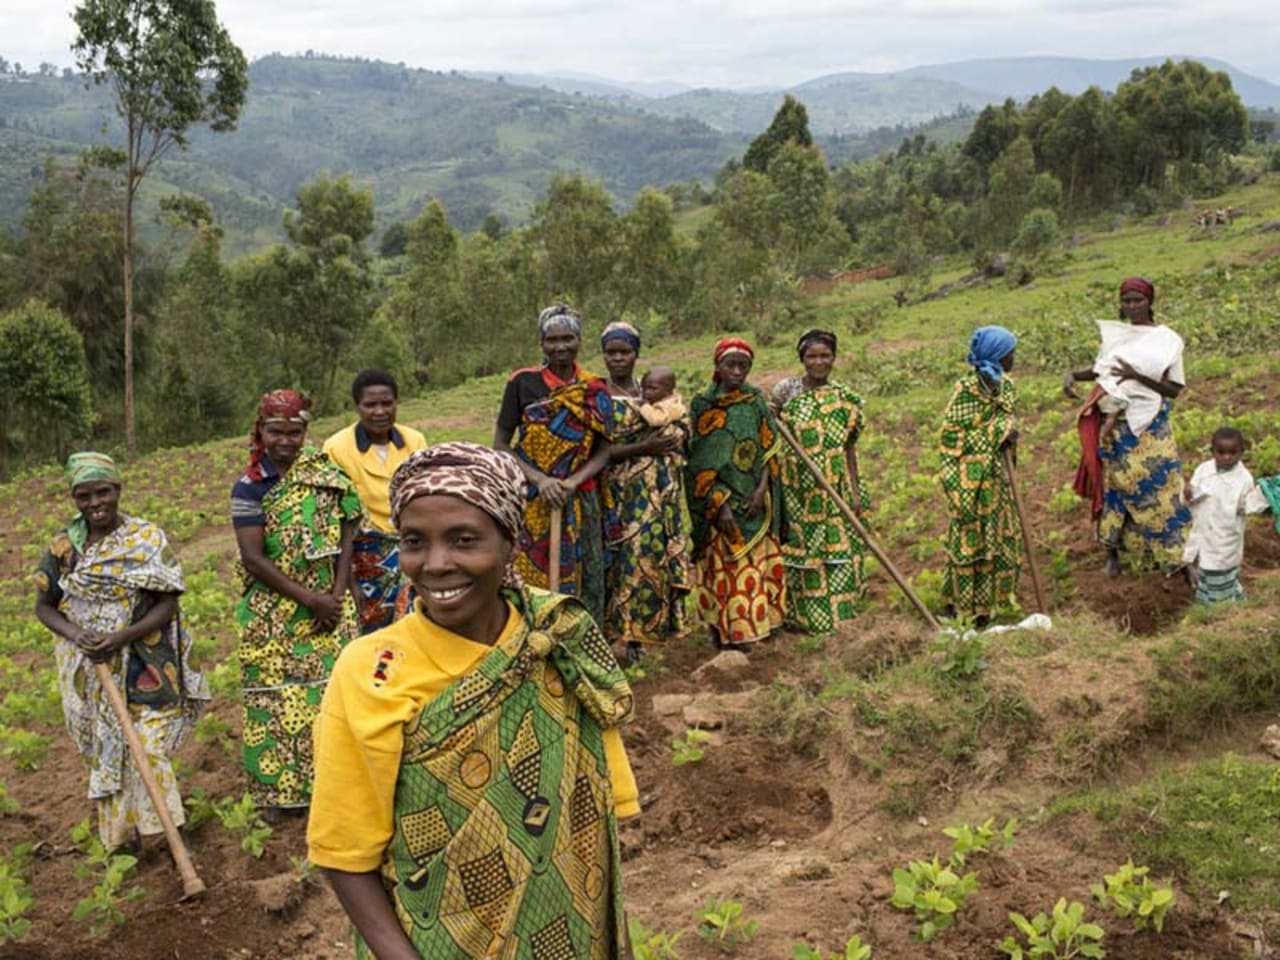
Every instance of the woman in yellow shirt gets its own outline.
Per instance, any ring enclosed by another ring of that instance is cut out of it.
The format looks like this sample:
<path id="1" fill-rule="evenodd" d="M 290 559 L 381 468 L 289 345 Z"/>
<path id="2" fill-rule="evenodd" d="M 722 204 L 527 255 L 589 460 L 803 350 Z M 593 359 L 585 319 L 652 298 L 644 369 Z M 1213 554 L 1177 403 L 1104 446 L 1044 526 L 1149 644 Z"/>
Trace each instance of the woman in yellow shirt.
<path id="1" fill-rule="evenodd" d="M 511 958 L 550 955 L 586 960 L 620 958 L 625 940 L 616 818 L 638 813 L 637 791 L 616 726 L 632 713 L 632 694 L 599 628 L 575 598 L 524 587 L 511 563 L 523 515 L 523 476 L 513 456 L 472 444 L 448 442 L 414 454 L 397 471 L 390 488 L 392 515 L 401 539 L 401 567 L 419 596 L 413 615 L 347 646 L 334 669 L 315 730 L 316 776 L 308 834 L 310 860 L 324 869 L 357 929 L 357 955 L 392 960 L 426 957 Z"/>

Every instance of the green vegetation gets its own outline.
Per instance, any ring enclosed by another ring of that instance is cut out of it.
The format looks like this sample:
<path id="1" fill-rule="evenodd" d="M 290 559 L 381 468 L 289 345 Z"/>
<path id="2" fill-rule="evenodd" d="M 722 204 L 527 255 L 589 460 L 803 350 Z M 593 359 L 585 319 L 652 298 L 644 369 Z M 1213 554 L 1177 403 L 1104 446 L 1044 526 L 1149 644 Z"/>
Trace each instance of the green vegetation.
<path id="1" fill-rule="evenodd" d="M 706 731 L 697 728 L 687 730 L 683 735 L 673 740 L 671 744 L 673 753 L 672 760 L 674 765 L 681 766 L 699 762 L 705 757 L 706 749 L 712 738 L 711 734 Z"/>
<path id="2" fill-rule="evenodd" d="M 107 850 L 86 818 L 72 829 L 72 842 L 85 854 L 85 860 L 74 869 L 77 880 L 95 879 L 92 893 L 76 902 L 71 919 L 76 922 L 88 922 L 94 934 L 100 934 L 126 920 L 121 906 L 145 898 L 146 892 L 139 885 L 125 886 L 130 874 L 135 870 L 138 860 L 136 856 L 117 853 Z"/>
<path id="3" fill-rule="evenodd" d="M 954 924 L 956 913 L 964 907 L 970 896 L 978 889 L 978 874 L 975 870 L 959 875 L 948 865 L 941 864 L 936 856 L 931 861 L 917 860 L 909 862 L 905 868 L 895 868 L 893 872 L 894 891 L 890 903 L 898 909 L 912 912 L 919 924 L 916 934 L 922 942 L 927 942 Z"/>
<path id="4" fill-rule="evenodd" d="M 1147 875 L 1150 868 L 1145 866 L 1135 866 L 1131 858 L 1112 874 L 1104 875 L 1104 884 L 1095 884 L 1090 887 L 1090 891 L 1096 901 L 1104 908 L 1109 907 L 1118 919 L 1132 918 L 1134 929 L 1141 930 L 1151 926 L 1158 932 L 1162 932 L 1166 913 L 1176 903 L 1173 888 L 1156 885 Z"/>
<path id="5" fill-rule="evenodd" d="M 265 852 L 266 842 L 273 834 L 273 829 L 260 818 L 257 807 L 250 795 L 246 792 L 238 801 L 231 797 L 222 798 L 214 804 L 213 812 L 223 826 L 240 840 L 241 849 L 256 858 L 261 858 Z"/>
<path id="6" fill-rule="evenodd" d="M 854 934 L 847 940 L 844 953 L 825 955 L 821 951 L 806 944 L 798 944 L 793 946 L 792 951 L 793 960 L 871 960 L 872 954 L 872 948 L 868 945 L 864 945 L 858 935 Z"/>
<path id="7" fill-rule="evenodd" d="M 1075 957 L 1101 958 L 1107 955 L 1100 942 L 1104 935 L 1102 927 L 1083 920 L 1083 905 L 1074 901 L 1069 904 L 1061 897 L 1055 905 L 1051 917 L 1041 912 L 1029 920 L 1019 913 L 1009 912 L 1009 918 L 1026 942 L 1020 944 L 1014 936 L 1006 937 L 999 946 L 1013 960 L 1043 958 L 1047 960 L 1068 960 Z"/>
<path id="8" fill-rule="evenodd" d="M 758 921 L 745 918 L 743 904 L 734 900 L 709 898 L 704 908 L 698 912 L 697 935 L 714 944 L 725 953 L 732 953 L 755 937 L 758 929 Z"/>
<path id="9" fill-rule="evenodd" d="M 628 932 L 635 960 L 681 960 L 676 947 L 682 935 L 681 933 L 670 934 L 660 931 L 648 929 L 639 921 L 633 917 L 628 917 Z"/>
<path id="10" fill-rule="evenodd" d="M 30 845 L 22 845 L 0 861 L 0 945 L 21 940 L 30 932 L 32 924 L 26 917 L 36 903 L 30 891 L 28 874 Z"/>

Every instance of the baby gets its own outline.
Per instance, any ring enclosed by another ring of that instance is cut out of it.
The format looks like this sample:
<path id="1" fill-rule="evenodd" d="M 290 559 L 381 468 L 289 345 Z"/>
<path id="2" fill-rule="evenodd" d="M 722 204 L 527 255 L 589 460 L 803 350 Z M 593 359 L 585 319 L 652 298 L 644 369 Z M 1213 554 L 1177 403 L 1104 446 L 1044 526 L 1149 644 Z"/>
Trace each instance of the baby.
<path id="1" fill-rule="evenodd" d="M 688 410 L 676 388 L 676 375 L 673 369 L 664 365 L 655 365 L 641 378 L 641 389 L 644 402 L 638 410 L 647 424 L 658 429 L 658 436 L 673 436 L 672 429 L 683 438 L 683 432 L 676 426 L 685 416 Z"/>
<path id="2" fill-rule="evenodd" d="M 1132 376 L 1122 380 L 1116 369 L 1121 363 L 1129 366 L 1135 373 L 1154 381 L 1161 381 L 1167 372 L 1174 379 L 1181 383 L 1181 338 L 1167 327 L 1155 325 L 1136 325 L 1125 322 L 1099 320 L 1101 347 L 1093 368 L 1096 375 L 1096 382 L 1102 393 L 1095 403 L 1103 419 L 1099 438 L 1105 438 L 1113 431 L 1121 414 L 1125 414 L 1131 431 L 1136 435 L 1146 429 L 1159 413 L 1162 401 L 1160 395 Z"/>

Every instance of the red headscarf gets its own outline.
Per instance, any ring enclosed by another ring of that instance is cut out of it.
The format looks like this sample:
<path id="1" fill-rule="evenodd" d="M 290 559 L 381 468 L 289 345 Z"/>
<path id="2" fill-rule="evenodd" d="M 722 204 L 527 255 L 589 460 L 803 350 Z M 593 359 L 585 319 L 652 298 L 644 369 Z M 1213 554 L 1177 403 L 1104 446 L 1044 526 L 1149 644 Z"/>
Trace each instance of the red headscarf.
<path id="1" fill-rule="evenodd" d="M 751 346 L 743 339 L 731 337 L 727 337 L 720 340 L 716 345 L 713 358 L 714 364 L 718 366 L 719 362 L 727 355 L 734 353 L 744 354 L 750 360 L 754 360 L 754 352 Z M 718 372 L 712 378 L 718 382 L 719 378 Z"/>
<path id="2" fill-rule="evenodd" d="M 1152 283 L 1146 279 L 1141 277 L 1131 277 L 1124 280 L 1120 287 L 1120 297 L 1128 292 L 1133 291 L 1140 293 L 1149 303 L 1153 303 L 1155 298 L 1155 289 Z"/>
<path id="3" fill-rule="evenodd" d="M 282 389 L 269 392 L 263 395 L 260 402 L 257 419 L 250 437 L 250 449 L 249 462 L 246 474 L 252 481 L 260 481 L 264 479 L 261 463 L 264 452 L 261 433 L 262 425 L 269 421 L 280 421 L 305 424 L 311 420 L 310 399 L 295 390 Z"/>

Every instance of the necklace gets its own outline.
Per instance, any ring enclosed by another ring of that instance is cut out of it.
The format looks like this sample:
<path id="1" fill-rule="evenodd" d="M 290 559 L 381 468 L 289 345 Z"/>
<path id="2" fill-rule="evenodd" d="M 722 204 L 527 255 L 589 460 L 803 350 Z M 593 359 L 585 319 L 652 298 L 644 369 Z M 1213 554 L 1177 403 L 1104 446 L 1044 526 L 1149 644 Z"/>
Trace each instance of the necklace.
<path id="1" fill-rule="evenodd" d="M 638 383 L 632 378 L 630 385 L 619 383 L 610 377 L 608 381 L 611 394 L 620 393 L 632 398 L 640 397 L 641 391 Z"/>

